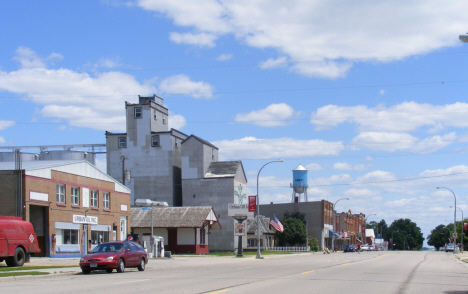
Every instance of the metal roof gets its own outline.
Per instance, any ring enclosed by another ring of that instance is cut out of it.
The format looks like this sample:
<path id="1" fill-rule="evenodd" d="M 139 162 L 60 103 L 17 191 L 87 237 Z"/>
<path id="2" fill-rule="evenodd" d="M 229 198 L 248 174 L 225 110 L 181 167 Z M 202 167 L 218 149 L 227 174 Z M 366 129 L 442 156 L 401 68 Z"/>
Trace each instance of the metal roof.
<path id="1" fill-rule="evenodd" d="M 151 211 L 153 215 L 153 228 L 201 228 L 206 222 L 210 222 L 211 230 L 215 230 L 222 229 L 212 207 L 172 207 L 164 208 L 142 209 L 138 207 L 131 207 L 131 227 L 135 228 L 142 227 L 146 228 L 151 227 Z"/>
<path id="2" fill-rule="evenodd" d="M 52 170 L 96 179 L 115 183 L 115 191 L 130 194 L 131 190 L 118 181 L 97 168 L 97 167 L 85 160 L 47 161 L 37 160 L 35 161 L 25 161 L 21 163 L 21 169 L 24 170 L 26 175 L 42 178 L 51 179 L 51 172 Z M 0 170 L 15 170 L 15 162 L 0 162 Z"/>
<path id="3" fill-rule="evenodd" d="M 270 224 L 270 218 L 262 215 L 260 215 L 260 229 L 261 233 L 266 234 L 275 234 L 276 230 L 270 227 L 269 222 Z M 252 219 L 248 219 L 247 222 L 247 230 L 246 230 L 248 234 L 256 234 L 257 232 L 257 216 L 256 216 Z"/>
<path id="4" fill-rule="evenodd" d="M 205 178 L 231 177 L 235 177 L 236 174 L 238 169 L 241 164 L 241 161 L 220 161 L 216 162 L 211 162 L 209 167 L 206 173 L 205 174 Z"/>

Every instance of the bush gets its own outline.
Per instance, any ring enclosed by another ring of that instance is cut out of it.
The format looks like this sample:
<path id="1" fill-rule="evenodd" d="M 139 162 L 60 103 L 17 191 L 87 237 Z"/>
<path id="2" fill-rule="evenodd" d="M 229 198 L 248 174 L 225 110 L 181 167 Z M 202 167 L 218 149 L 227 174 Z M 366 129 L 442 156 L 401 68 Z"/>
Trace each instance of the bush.
<path id="1" fill-rule="evenodd" d="M 319 250 L 318 241 L 317 239 L 309 236 L 308 241 L 309 245 L 311 249 L 311 251 L 316 252 Z"/>

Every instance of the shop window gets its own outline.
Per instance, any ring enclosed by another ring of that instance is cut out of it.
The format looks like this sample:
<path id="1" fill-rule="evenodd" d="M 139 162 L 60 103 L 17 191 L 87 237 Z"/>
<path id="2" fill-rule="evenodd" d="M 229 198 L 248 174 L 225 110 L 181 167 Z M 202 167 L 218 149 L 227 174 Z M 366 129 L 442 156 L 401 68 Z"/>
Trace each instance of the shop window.
<path id="1" fill-rule="evenodd" d="M 56 235 L 62 235 L 62 244 L 74 244 L 74 245 L 79 244 L 78 242 L 78 238 L 79 232 L 78 230 L 64 229 L 63 229 L 61 233 Z"/>
<path id="2" fill-rule="evenodd" d="M 107 231 L 91 231 L 91 241 L 93 245 L 95 245 L 100 244 L 105 242 L 109 242 L 109 232 Z"/>

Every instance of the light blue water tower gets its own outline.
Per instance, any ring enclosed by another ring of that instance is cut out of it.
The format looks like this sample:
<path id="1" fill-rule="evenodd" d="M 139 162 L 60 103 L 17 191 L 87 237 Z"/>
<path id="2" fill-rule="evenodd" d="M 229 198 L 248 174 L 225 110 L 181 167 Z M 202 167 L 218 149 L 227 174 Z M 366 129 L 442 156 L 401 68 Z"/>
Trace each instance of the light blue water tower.
<path id="1" fill-rule="evenodd" d="M 304 194 L 303 200 L 304 202 L 308 202 L 307 191 L 308 186 L 307 181 L 307 169 L 301 165 L 300 165 L 293 170 L 293 183 L 290 185 L 292 189 L 293 188 L 292 198 L 292 202 L 295 203 L 301 202 L 300 201 L 301 194 Z"/>

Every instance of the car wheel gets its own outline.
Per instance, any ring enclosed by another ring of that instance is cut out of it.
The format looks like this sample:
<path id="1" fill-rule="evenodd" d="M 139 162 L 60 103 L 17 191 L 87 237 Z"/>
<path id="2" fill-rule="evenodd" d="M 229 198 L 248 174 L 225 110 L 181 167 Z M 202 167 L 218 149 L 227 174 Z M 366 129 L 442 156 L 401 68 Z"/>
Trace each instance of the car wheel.
<path id="1" fill-rule="evenodd" d="M 90 274 L 91 270 L 87 269 L 82 269 L 82 273 L 86 275 L 89 274 Z"/>
<path id="2" fill-rule="evenodd" d="M 123 273 L 125 269 L 125 263 L 123 259 L 120 259 L 118 263 L 117 272 L 119 273 Z"/>
<path id="3" fill-rule="evenodd" d="M 107 274 L 108 273 L 112 273 L 113 269 L 106 269 Z"/>
<path id="4" fill-rule="evenodd" d="M 145 260 L 146 259 L 142 258 L 139 267 L 138 265 L 138 270 L 140 271 L 144 271 L 145 269 Z"/>
<path id="5" fill-rule="evenodd" d="M 24 250 L 20 247 L 17 247 L 15 250 L 14 255 L 11 259 L 13 263 L 13 266 L 23 266 L 23 265 L 25 261 L 25 254 Z"/>

